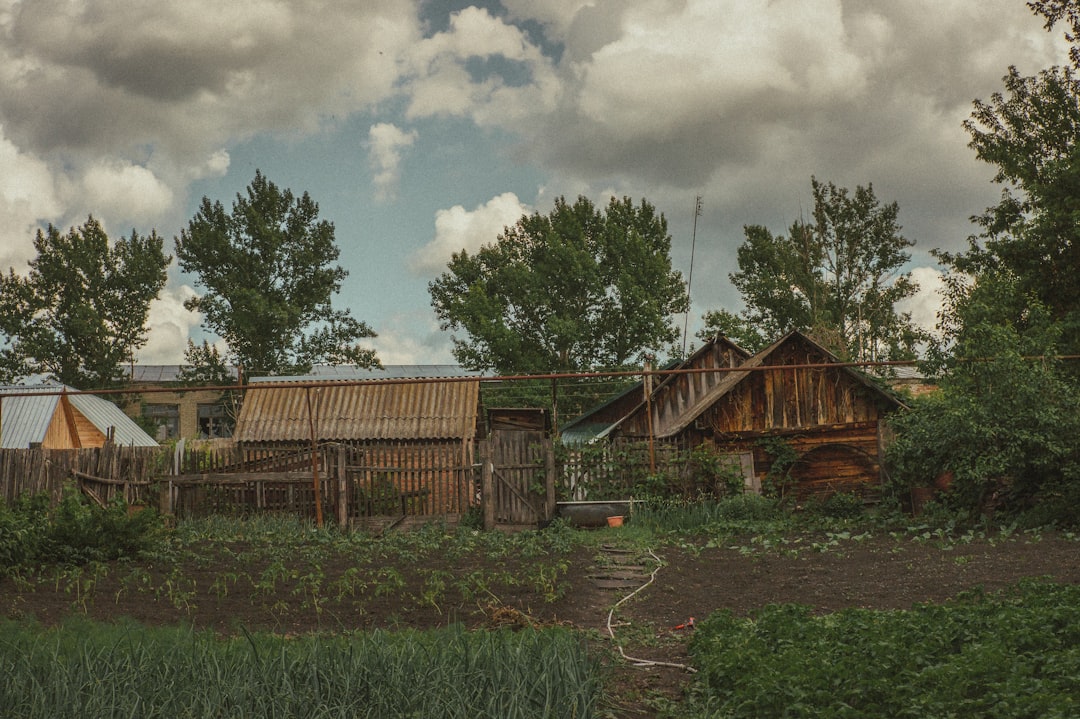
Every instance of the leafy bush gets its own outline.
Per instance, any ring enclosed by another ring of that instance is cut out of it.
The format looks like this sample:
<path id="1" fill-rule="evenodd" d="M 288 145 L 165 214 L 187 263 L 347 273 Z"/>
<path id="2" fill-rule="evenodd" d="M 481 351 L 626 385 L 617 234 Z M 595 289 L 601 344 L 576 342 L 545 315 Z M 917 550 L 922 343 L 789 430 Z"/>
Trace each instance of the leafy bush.
<path id="1" fill-rule="evenodd" d="M 857 519 L 865 515 L 865 502 L 859 494 L 852 492 L 836 492 L 826 497 L 805 503 L 804 509 L 819 516 L 832 519 Z"/>
<path id="2" fill-rule="evenodd" d="M 769 496 L 783 499 L 792 483 L 791 470 L 798 459 L 798 454 L 788 441 L 780 437 L 765 437 L 757 441 L 756 445 L 762 449 L 769 455 L 771 463 L 763 484 L 762 490 Z"/>
<path id="3" fill-rule="evenodd" d="M 691 500 L 653 497 L 643 503 L 634 513 L 634 524 L 661 532 L 699 532 L 721 527 L 742 528 L 748 525 L 757 525 L 782 518 L 784 513 L 777 500 L 754 494 L 740 494 L 722 499 L 702 498 Z"/>
<path id="4" fill-rule="evenodd" d="M 92 504 L 73 486 L 67 486 L 58 506 L 51 508 L 48 494 L 21 497 L 9 507 L 0 504 L 0 567 L 7 569 L 38 563 L 84 564 L 93 561 L 105 561 L 134 556 L 149 547 L 161 525 L 159 515 L 151 509 L 129 515 L 128 505 L 119 497 L 104 509 Z"/>
<path id="5" fill-rule="evenodd" d="M 10 507 L 0 499 L 0 578 L 18 566 L 24 566 L 38 557 L 45 539 L 49 525 L 48 519 L 49 501 L 48 494 L 19 496 Z"/>
<path id="6" fill-rule="evenodd" d="M 970 385 L 947 386 L 939 393 L 917 401 L 913 412 L 895 419 L 893 425 L 898 437 L 885 453 L 894 492 L 905 492 L 913 486 L 929 486 L 937 475 L 950 470 L 955 477 L 944 502 L 970 517 L 993 508 L 1014 516 L 1040 506 L 1039 512 L 1046 522 L 1076 522 L 1075 501 L 1080 491 L 1080 412 L 1080 391 L 1049 366 L 1022 360 L 1015 354 L 975 367 L 983 391 L 974 391 Z"/>

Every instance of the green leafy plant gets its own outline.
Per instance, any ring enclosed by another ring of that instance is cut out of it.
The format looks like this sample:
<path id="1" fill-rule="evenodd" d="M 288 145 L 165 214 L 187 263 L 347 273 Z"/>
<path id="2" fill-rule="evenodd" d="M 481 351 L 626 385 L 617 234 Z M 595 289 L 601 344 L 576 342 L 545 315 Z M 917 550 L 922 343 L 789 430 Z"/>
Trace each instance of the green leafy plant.
<path id="1" fill-rule="evenodd" d="M 152 545 L 161 529 L 160 516 L 151 508 L 131 514 L 126 503 L 120 495 L 104 508 L 92 504 L 71 483 L 64 487 L 61 501 L 52 508 L 47 494 L 19 497 L 10 507 L 0 504 L 0 559 L 1 573 L 20 566 L 57 563 L 78 565 L 93 562 L 135 557 Z"/>
<path id="2" fill-rule="evenodd" d="M 765 451 L 769 456 L 771 463 L 763 484 L 763 490 L 767 495 L 784 499 L 792 483 L 791 471 L 798 459 L 798 454 L 788 441 L 780 437 L 765 437 L 757 440 L 756 445 Z"/>
<path id="3" fill-rule="evenodd" d="M 47 630 L 31 622 L 0 621 L 0 666 L 0 690 L 4 716 L 228 716 L 240 719 L 274 716 L 429 717 L 436 719 L 485 716 L 518 719 L 595 716 L 600 696 L 600 666 L 580 637 L 562 627 L 525 632 L 469 632 L 458 626 L 435 632 L 377 632 L 339 636 L 288 637 L 243 631 L 241 635 L 227 638 L 183 628 L 147 628 L 132 624 L 104 625 L 82 620 Z"/>
<path id="4" fill-rule="evenodd" d="M 746 619 L 721 611 L 700 622 L 689 647 L 699 671 L 683 716 L 766 717 L 926 717 L 931 716 L 1064 717 L 1073 715 L 1080 702 L 1075 677 L 1080 668 L 1080 655 L 1075 651 L 1080 623 L 1080 587 L 1029 582 L 995 596 L 975 592 L 945 605 L 920 605 L 909 611 L 846 610 L 825 616 L 815 615 L 808 606 L 770 605 Z"/>

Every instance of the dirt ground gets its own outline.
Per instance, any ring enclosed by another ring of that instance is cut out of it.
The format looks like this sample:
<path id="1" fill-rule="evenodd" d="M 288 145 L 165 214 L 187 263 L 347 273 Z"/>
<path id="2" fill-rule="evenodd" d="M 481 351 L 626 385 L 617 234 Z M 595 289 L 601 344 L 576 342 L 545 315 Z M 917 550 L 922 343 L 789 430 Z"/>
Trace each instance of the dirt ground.
<path id="1" fill-rule="evenodd" d="M 974 587 L 992 591 L 1026 578 L 1045 577 L 1064 583 L 1080 583 L 1080 541 L 1051 533 L 962 541 L 900 536 L 791 538 L 768 545 L 739 540 L 724 546 L 671 545 L 621 552 L 617 530 L 601 537 L 612 553 L 594 550 L 572 558 L 562 583 L 562 597 L 552 602 L 540 589 L 521 586 L 500 591 L 497 602 L 462 597 L 449 589 L 436 603 L 402 599 L 423 593 L 420 576 L 404 572 L 404 584 L 397 593 L 368 593 L 362 604 L 326 591 L 317 611 L 285 582 L 273 596 L 255 596 L 238 586 L 224 594 L 214 583 L 238 568 L 205 561 L 181 568 L 147 567 L 144 586 L 157 588 L 139 592 L 128 567 L 115 566 L 93 581 L 67 581 L 57 577 L 31 585 L 7 579 L 0 581 L 0 617 L 34 617 L 47 625 L 75 612 L 104 620 L 129 617 L 148 624 L 186 623 L 223 632 L 246 629 L 294 633 L 372 628 L 429 628 L 460 622 L 472 627 L 560 624 L 576 627 L 601 648 L 621 649 L 628 657 L 672 664 L 688 664 L 686 645 L 692 630 L 675 628 L 692 617 L 701 620 L 720 608 L 746 614 L 771 603 L 801 603 L 825 613 L 851 607 L 895 609 L 923 602 L 942 602 Z M 688 670 L 664 664 L 640 665 L 616 658 L 610 662 L 611 716 L 654 716 L 658 698 L 677 701 L 691 674 Z M 483 559 L 424 561 L 424 569 L 457 574 L 483 569 Z M 328 579 L 348 570 L 347 558 L 321 568 Z M 178 588 L 168 583 L 181 575 L 186 583 Z M 616 607 L 622 599 L 640 587 L 645 587 Z M 608 631 L 609 612 L 614 639 Z"/>

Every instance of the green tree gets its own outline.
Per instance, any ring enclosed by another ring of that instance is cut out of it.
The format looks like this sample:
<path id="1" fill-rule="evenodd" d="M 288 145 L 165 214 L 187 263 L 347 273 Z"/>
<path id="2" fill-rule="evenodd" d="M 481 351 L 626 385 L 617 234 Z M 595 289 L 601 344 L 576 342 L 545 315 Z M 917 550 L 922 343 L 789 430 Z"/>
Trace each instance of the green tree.
<path id="1" fill-rule="evenodd" d="M 1052 354 L 1060 328 L 1046 321 L 1034 321 L 1024 328 L 988 320 L 998 314 L 997 300 L 1010 300 L 1014 289 L 1001 282 L 976 293 L 963 291 L 960 298 L 950 298 L 952 311 L 963 313 L 962 331 L 940 367 L 940 390 L 913 403 L 913 411 L 893 420 L 896 438 L 887 451 L 889 474 L 897 490 L 928 485 L 937 475 L 949 471 L 955 478 L 944 500 L 952 509 L 973 520 L 991 509 L 1010 517 L 1025 515 L 1029 524 L 1077 523 L 1076 505 L 1080 500 L 1080 415 L 1076 411 L 1080 396 L 1076 383 L 1068 381 L 1059 362 L 1052 359 L 1032 362 L 1030 355 Z M 1033 300 L 1028 307 L 1032 315 L 1048 316 L 1048 309 Z"/>
<path id="2" fill-rule="evenodd" d="M 698 338 L 706 342 L 716 335 L 725 337 L 733 341 L 748 352 L 755 353 L 767 346 L 770 340 L 756 325 L 743 314 L 736 314 L 724 309 L 706 311 L 702 318 L 704 328 L 697 333 Z"/>
<path id="3" fill-rule="evenodd" d="M 1058 522 L 1076 523 L 1075 505 L 1080 499 L 1080 420 L 1075 410 L 1080 398 L 1074 369 L 1052 358 L 1060 351 L 1076 352 L 1080 347 L 1080 301 L 1075 286 L 1080 263 L 1080 233 L 1077 229 L 1080 183 L 1080 85 L 1072 68 L 1053 67 L 1027 78 L 1011 67 L 1004 79 L 1005 91 L 993 94 L 989 101 L 976 101 L 972 115 L 964 124 L 978 158 L 996 167 L 995 181 L 1003 187 L 1000 201 L 972 219 L 981 230 L 963 253 L 936 252 L 948 270 L 940 326 L 945 340 L 933 348 L 927 368 L 941 377 L 942 391 L 897 422 L 898 440 L 888 453 L 893 477 L 906 484 L 924 483 L 941 470 L 953 471 L 956 480 L 945 501 L 972 516 L 992 506 L 1012 514 L 1027 513 L 1031 523 Z M 1066 35 L 1074 44 L 1080 24 L 1080 7 L 1074 2 L 1029 2 L 1029 6 L 1047 19 L 1047 28 L 1064 19 L 1073 30 Z M 1071 54 L 1075 66 L 1080 60 L 1075 43 Z"/>
<path id="4" fill-rule="evenodd" d="M 1059 21 L 1063 21 L 1070 27 L 1065 33 L 1065 38 L 1071 44 L 1069 55 L 1073 66 L 1080 68 L 1080 46 L 1077 41 L 1080 36 L 1080 4 L 1075 0 L 1032 0 L 1026 4 L 1032 11 L 1045 18 L 1045 27 L 1049 32 Z"/>
<path id="5" fill-rule="evenodd" d="M 527 215 L 473 255 L 465 251 L 454 254 L 445 273 L 429 284 L 432 304 L 444 330 L 465 330 L 465 338 L 453 337 L 454 355 L 466 368 L 510 374 L 622 369 L 638 363 L 646 353 L 663 350 L 678 338 L 679 331 L 673 317 L 688 307 L 686 288 L 680 273 L 670 267 L 671 240 L 665 218 L 643 199 L 636 207 L 630 198 L 612 199 L 602 213 L 584 196 L 571 205 L 560 196 L 549 215 Z"/>
<path id="6" fill-rule="evenodd" d="M 806 331 L 841 356 L 861 360 L 912 358 L 916 344 L 925 337 L 908 315 L 896 312 L 895 303 L 915 293 L 919 287 L 900 269 L 910 258 L 907 248 L 915 244 L 901 236 L 897 204 L 881 205 L 870 186 L 857 188 L 854 192 L 812 179 L 814 205 L 813 222 L 794 222 L 787 235 L 773 235 L 765 226 L 745 226 L 746 240 L 737 252 L 739 270 L 729 277 L 741 294 L 746 308 L 738 315 L 723 310 L 706 314 L 702 338 L 723 331 L 752 350 L 794 328 Z"/>
<path id="7" fill-rule="evenodd" d="M 65 235 L 52 225 L 36 234 L 34 244 L 37 255 L 30 263 L 28 275 L 20 276 L 11 267 L 7 275 L 0 275 L 0 328 L 8 340 L 1 354 L 8 375 L 45 373 L 66 384 L 83 389 L 99 389 L 118 385 L 123 363 L 131 361 L 135 351 L 146 343 L 149 305 L 166 283 L 166 268 L 172 259 L 163 252 L 163 240 L 154 232 L 142 237 L 133 230 L 130 237 L 111 243 L 100 223 L 91 216 L 81 227 L 73 227 Z"/>
<path id="8" fill-rule="evenodd" d="M 972 219 L 982 228 L 979 235 L 970 239 L 966 253 L 936 253 L 948 268 L 969 278 L 969 293 L 993 292 L 1002 301 L 993 316 L 979 316 L 982 320 L 1026 326 L 1038 317 L 1061 326 L 1061 349 L 1069 353 L 1080 351 L 1080 297 L 1076 284 L 1080 266 L 1080 231 L 1078 227 L 1080 187 L 1080 84 L 1071 68 L 1054 67 L 1027 78 L 1011 67 L 1004 79 L 1006 94 L 995 93 L 988 102 L 976 101 L 972 115 L 964 124 L 978 158 L 997 167 L 995 181 L 1004 185 L 1000 202 Z M 1049 309 L 1049 315 L 1032 315 L 1027 310 L 1033 300 Z M 963 329 L 952 324 L 946 329 L 955 333 Z M 1012 288 L 1007 298 L 1002 293 L 1002 287 Z"/>
<path id="9" fill-rule="evenodd" d="M 306 193 L 296 198 L 289 189 L 281 190 L 258 171 L 244 196 L 238 193 L 230 214 L 220 203 L 204 197 L 199 209 L 175 243 L 180 269 L 196 274 L 206 292 L 185 302 L 186 308 L 204 313 L 204 325 L 228 343 L 228 358 L 247 375 L 305 373 L 314 363 L 378 365 L 375 353 L 356 344 L 360 339 L 376 336 L 367 324 L 354 318 L 348 310 L 335 310 L 331 303 L 348 272 L 335 263 L 339 255 L 332 223 L 318 219 L 318 206 Z"/>

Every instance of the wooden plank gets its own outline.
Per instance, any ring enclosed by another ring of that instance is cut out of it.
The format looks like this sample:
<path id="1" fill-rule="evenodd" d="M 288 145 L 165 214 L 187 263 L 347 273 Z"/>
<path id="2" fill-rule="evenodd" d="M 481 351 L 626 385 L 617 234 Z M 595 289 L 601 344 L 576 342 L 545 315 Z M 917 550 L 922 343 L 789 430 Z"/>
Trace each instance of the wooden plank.
<path id="1" fill-rule="evenodd" d="M 216 473 L 193 474 L 179 475 L 169 478 L 177 486 L 217 484 L 222 485 L 240 485 L 253 482 L 304 483 L 311 484 L 311 476 L 309 472 L 295 471 L 284 471 L 280 472 Z"/>
<path id="2" fill-rule="evenodd" d="M 81 480 L 88 480 L 106 485 L 123 486 L 149 486 L 154 483 L 146 480 L 131 480 L 111 479 L 98 477 L 75 470 L 71 470 L 69 474 Z"/>

